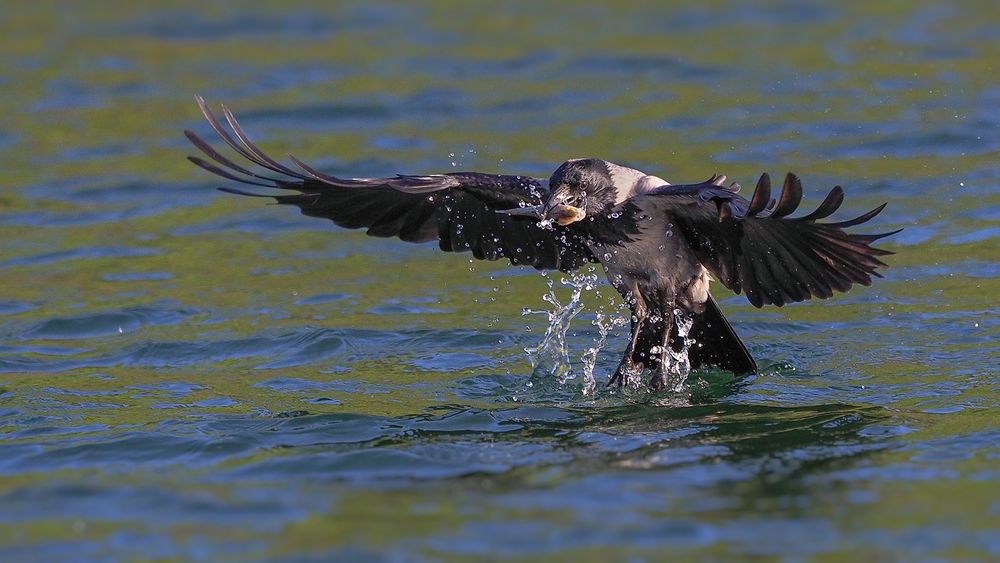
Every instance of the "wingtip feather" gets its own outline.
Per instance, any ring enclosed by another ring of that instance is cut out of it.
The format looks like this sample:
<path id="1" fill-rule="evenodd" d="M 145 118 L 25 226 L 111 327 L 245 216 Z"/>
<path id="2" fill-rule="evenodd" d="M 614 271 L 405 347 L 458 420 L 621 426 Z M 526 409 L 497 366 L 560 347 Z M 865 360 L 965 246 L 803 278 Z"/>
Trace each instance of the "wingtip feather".
<path id="1" fill-rule="evenodd" d="M 247 191 L 234 188 L 226 187 L 217 187 L 217 190 L 227 193 L 244 196 L 252 197 L 265 198 L 269 198 L 274 197 L 267 195 L 263 194 L 259 194 Z"/>
<path id="2" fill-rule="evenodd" d="M 749 206 L 746 213 L 746 217 L 753 217 L 765 210 L 771 200 L 770 196 L 771 192 L 771 181 L 768 173 L 764 172 L 760 177 L 758 181 Z"/>

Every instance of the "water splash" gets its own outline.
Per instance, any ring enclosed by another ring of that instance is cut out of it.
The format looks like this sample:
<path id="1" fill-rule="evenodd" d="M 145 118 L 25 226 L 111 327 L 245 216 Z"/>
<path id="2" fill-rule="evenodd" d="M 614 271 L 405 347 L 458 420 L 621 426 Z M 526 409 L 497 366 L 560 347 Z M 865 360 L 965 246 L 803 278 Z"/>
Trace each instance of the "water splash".
<path id="1" fill-rule="evenodd" d="M 584 307 L 581 299 L 583 292 L 593 290 L 599 277 L 593 273 L 582 274 L 578 273 L 569 278 L 562 277 L 559 284 L 572 288 L 569 300 L 564 304 L 557 298 L 552 278 L 547 279 L 548 291 L 542 299 L 553 306 L 553 310 L 540 310 L 524 309 L 521 315 L 536 314 L 547 315 L 548 323 L 545 334 L 538 345 L 525 348 L 534 373 L 542 371 L 556 378 L 561 384 L 575 377 L 570 358 L 566 337 L 572 321 Z"/>
<path id="2" fill-rule="evenodd" d="M 609 334 L 615 329 L 628 324 L 628 318 L 621 314 L 598 312 L 591 324 L 597 327 L 599 335 L 595 340 L 595 345 L 587 349 L 581 357 L 583 363 L 584 385 L 582 390 L 584 396 L 591 396 L 596 393 L 597 387 L 594 372 L 598 355 L 605 345 Z"/>
<path id="3" fill-rule="evenodd" d="M 693 325 L 693 317 L 686 315 L 683 310 L 676 307 L 673 311 L 674 322 L 677 327 L 677 335 L 681 345 L 681 350 L 675 350 L 669 345 L 662 357 L 663 369 L 666 375 L 666 390 L 675 393 L 684 391 L 686 382 L 691 370 L 689 350 L 694 341 L 687 337 Z"/>
<path id="4" fill-rule="evenodd" d="M 593 291 L 599 299 L 601 294 L 596 288 L 598 274 L 591 273 L 578 273 L 569 278 L 560 278 L 560 285 L 571 288 L 569 299 L 564 303 L 557 297 L 555 285 L 551 278 L 547 279 L 548 291 L 542 299 L 552 306 L 551 310 L 522 309 L 522 315 L 541 314 L 546 316 L 548 323 L 545 333 L 537 345 L 524 348 L 532 367 L 532 374 L 553 377 L 560 386 L 582 374 L 582 394 L 586 397 L 595 395 L 598 389 L 595 372 L 598 356 L 614 331 L 628 325 L 629 316 L 623 306 L 612 300 L 610 304 L 611 310 L 606 309 L 604 305 L 598 307 L 591 324 L 596 327 L 598 334 L 593 340 L 594 344 L 579 355 L 579 365 L 575 366 L 567 338 L 573 320 L 586 308 L 583 299 L 585 292 Z M 677 328 L 679 349 L 654 347 L 651 352 L 661 355 L 663 372 L 666 377 L 664 390 L 674 393 L 684 392 L 691 369 L 689 350 L 694 341 L 688 337 L 694 320 L 678 307 L 672 311 L 673 321 Z M 633 391 L 640 391 L 644 389 L 642 373 L 633 373 L 628 376 L 625 386 Z"/>
<path id="5" fill-rule="evenodd" d="M 522 314 L 545 314 L 548 322 L 545 334 L 540 342 L 535 346 L 525 348 L 534 373 L 554 377 L 560 386 L 582 374 L 582 395 L 593 396 L 599 388 L 594 374 L 599 354 L 615 330 L 628 324 L 628 315 L 623 313 L 622 305 L 613 298 L 606 304 L 598 305 L 591 324 L 597 328 L 598 335 L 593 340 L 593 345 L 586 349 L 577 361 L 570 348 L 567 339 L 572 322 L 586 307 L 583 298 L 587 292 L 591 292 L 601 301 L 603 297 L 597 285 L 599 275 L 592 270 L 587 273 L 577 273 L 568 278 L 560 278 L 560 285 L 571 288 L 569 299 L 564 303 L 555 295 L 555 285 L 550 278 L 547 282 L 549 289 L 543 300 L 552 305 L 552 310 L 541 310 L 523 309 Z"/>

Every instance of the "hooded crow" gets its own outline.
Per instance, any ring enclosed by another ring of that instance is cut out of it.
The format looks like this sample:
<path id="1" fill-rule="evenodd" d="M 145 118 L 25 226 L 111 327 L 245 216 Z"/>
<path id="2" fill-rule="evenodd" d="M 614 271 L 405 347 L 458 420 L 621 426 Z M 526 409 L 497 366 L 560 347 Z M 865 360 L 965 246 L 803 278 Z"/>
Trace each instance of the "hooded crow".
<path id="1" fill-rule="evenodd" d="M 845 292 L 855 284 L 870 285 L 888 252 L 871 246 L 874 241 L 895 233 L 851 234 L 844 229 L 869 221 L 885 208 L 884 204 L 854 219 L 836 222 L 819 222 L 841 207 L 844 191 L 836 185 L 815 211 L 799 217 L 789 217 L 799 206 L 803 188 L 794 173 L 786 175 L 778 198 L 773 200 L 770 177 L 763 173 L 749 201 L 738 195 L 739 184 L 725 185 L 725 176 L 714 176 L 701 183 L 673 185 L 656 176 L 596 158 L 568 160 L 547 179 L 473 172 L 348 179 L 328 175 L 291 156 L 293 167 L 277 162 L 253 144 L 228 108 L 222 107 L 228 131 L 199 95 L 197 102 L 213 130 L 242 158 L 260 168 L 256 171 L 227 158 L 190 130 L 184 134 L 208 158 L 188 157 L 195 164 L 227 180 L 291 192 L 268 196 L 222 186 L 229 193 L 275 199 L 278 203 L 297 206 L 304 215 L 329 219 L 345 229 L 365 229 L 369 235 L 418 243 L 436 241 L 443 252 L 471 252 L 476 259 L 501 260 L 542 270 L 574 271 L 590 263 L 599 263 L 631 311 L 631 333 L 623 358 L 607 385 L 620 386 L 645 369 L 652 370 L 651 389 L 666 387 L 672 367 L 670 354 L 688 345 L 690 367 L 714 366 L 741 375 L 757 372 L 756 362 L 720 310 L 708 287 L 713 278 L 759 307 L 832 297 L 834 291 Z"/>

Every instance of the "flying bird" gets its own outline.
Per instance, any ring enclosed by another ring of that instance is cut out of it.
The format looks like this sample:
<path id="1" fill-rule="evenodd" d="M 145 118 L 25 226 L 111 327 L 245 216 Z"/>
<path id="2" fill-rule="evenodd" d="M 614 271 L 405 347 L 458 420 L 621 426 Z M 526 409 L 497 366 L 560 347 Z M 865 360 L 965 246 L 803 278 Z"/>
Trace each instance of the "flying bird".
<path id="1" fill-rule="evenodd" d="M 787 173 L 777 199 L 773 199 L 770 177 L 762 173 L 749 200 L 738 195 L 740 186 L 717 174 L 702 183 L 674 185 L 654 175 L 597 158 L 571 159 L 559 166 L 548 180 L 526 176 L 463 172 L 378 178 L 339 178 L 324 173 L 289 155 L 290 165 L 279 163 L 253 144 L 230 110 L 221 106 L 228 130 L 198 95 L 200 109 L 218 136 L 245 162 L 234 162 L 190 130 L 184 134 L 207 158 L 188 156 L 195 165 L 230 181 L 286 191 L 271 196 L 222 186 L 219 190 L 240 195 L 274 198 L 278 203 L 297 206 L 304 215 L 329 219 L 347 229 L 366 229 L 366 234 L 417 243 L 436 241 L 443 252 L 471 252 L 476 259 L 508 261 L 538 269 L 571 272 L 593 262 L 601 265 L 631 311 L 631 330 L 626 352 L 607 385 L 620 386 L 645 370 L 654 372 L 648 386 L 655 390 L 667 386 L 671 368 L 669 352 L 682 350 L 687 338 L 690 368 L 713 366 L 742 375 L 756 372 L 757 364 L 711 295 L 709 284 L 713 278 L 757 307 L 831 297 L 835 291 L 845 292 L 855 284 L 870 285 L 884 264 L 878 257 L 893 253 L 871 246 L 872 242 L 899 231 L 877 234 L 848 233 L 845 229 L 867 222 L 881 212 L 885 204 L 855 218 L 837 222 L 821 222 L 842 206 L 844 191 L 836 185 L 813 212 L 793 218 L 803 195 L 799 177 Z"/>

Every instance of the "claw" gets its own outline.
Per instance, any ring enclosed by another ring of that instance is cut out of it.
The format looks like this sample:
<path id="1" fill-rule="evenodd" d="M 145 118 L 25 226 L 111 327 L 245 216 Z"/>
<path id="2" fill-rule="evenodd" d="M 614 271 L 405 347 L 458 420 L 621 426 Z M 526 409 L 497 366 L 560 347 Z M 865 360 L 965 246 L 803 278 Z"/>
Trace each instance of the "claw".
<path id="1" fill-rule="evenodd" d="M 616 370 L 616 371 L 609 380 L 605 387 L 606 388 L 610 388 L 621 389 L 624 384 L 624 373 L 620 370 Z"/>
<path id="2" fill-rule="evenodd" d="M 662 371 L 658 369 L 649 382 L 649 389 L 654 392 L 662 390 L 666 388 L 667 380 L 666 375 Z"/>

